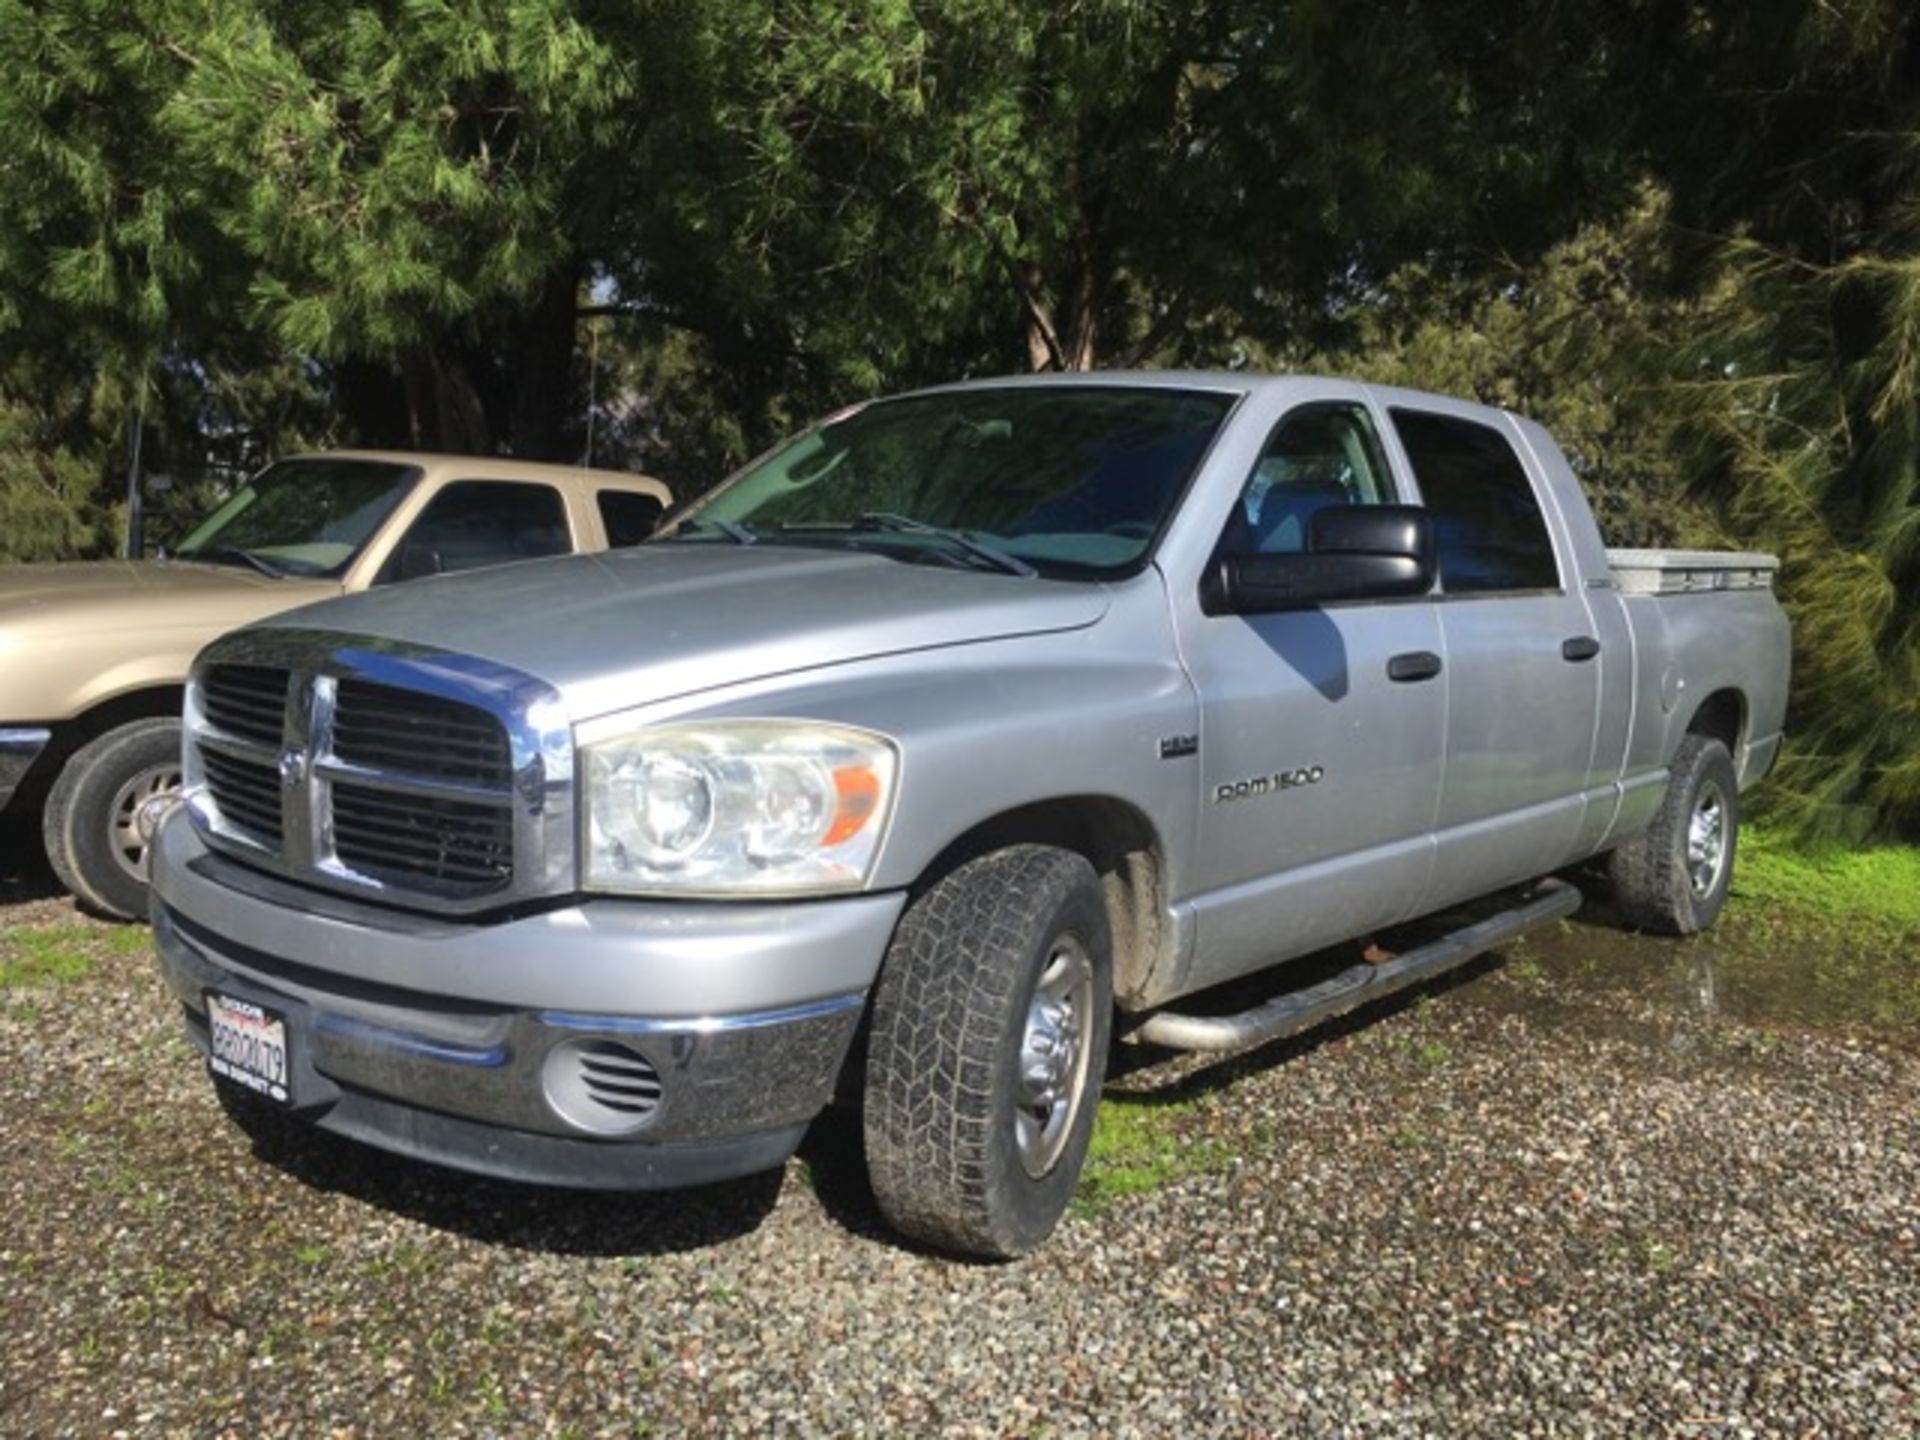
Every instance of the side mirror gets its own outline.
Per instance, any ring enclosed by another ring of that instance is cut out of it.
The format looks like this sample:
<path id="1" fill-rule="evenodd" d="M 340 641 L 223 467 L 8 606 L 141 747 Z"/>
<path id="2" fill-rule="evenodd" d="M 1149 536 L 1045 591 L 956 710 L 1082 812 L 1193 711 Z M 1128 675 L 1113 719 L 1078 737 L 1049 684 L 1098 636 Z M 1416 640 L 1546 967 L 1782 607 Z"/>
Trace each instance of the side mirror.
<path id="1" fill-rule="evenodd" d="M 1222 556 L 1208 598 L 1211 613 L 1266 613 L 1310 607 L 1330 602 L 1420 595 L 1430 588 L 1434 573 L 1432 533 L 1429 512 L 1416 506 L 1328 506 L 1311 515 L 1307 550 L 1303 553 L 1245 554 Z"/>
<path id="2" fill-rule="evenodd" d="M 425 578 L 443 573 L 445 568 L 443 558 L 439 551 L 431 547 L 409 544 L 404 546 L 399 556 L 393 579 L 404 581 Z"/>

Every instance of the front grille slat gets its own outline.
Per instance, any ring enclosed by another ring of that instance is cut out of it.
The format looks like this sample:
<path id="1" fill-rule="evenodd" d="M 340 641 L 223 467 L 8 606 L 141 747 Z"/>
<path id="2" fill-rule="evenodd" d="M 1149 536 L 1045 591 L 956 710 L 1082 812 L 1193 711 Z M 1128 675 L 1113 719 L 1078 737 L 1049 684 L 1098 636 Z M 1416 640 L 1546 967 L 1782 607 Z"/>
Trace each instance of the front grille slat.
<path id="1" fill-rule="evenodd" d="M 200 751 L 209 791 L 220 816 L 230 825 L 257 840 L 277 847 L 282 840 L 283 822 L 279 777 L 276 768 L 257 762 L 235 758 L 208 748 Z"/>
<path id="2" fill-rule="evenodd" d="M 440 882 L 462 882 L 478 886 L 504 885 L 511 877 L 512 815 L 505 807 L 455 800 L 417 800 L 403 811 L 395 809 L 387 794 L 355 784 L 334 782 L 332 816 L 334 850 L 342 862 L 357 869 Z"/>
<path id="3" fill-rule="evenodd" d="M 340 760 L 370 770 L 389 770 L 429 779 L 448 779 L 506 790 L 511 772 L 511 759 L 505 731 L 493 716 L 457 701 L 350 678 L 339 683 L 333 722 L 333 754 Z"/>
<path id="4" fill-rule="evenodd" d="M 201 685 L 201 706 L 209 721 L 219 729 L 240 738 L 277 746 L 282 738 L 289 676 L 285 670 L 245 665 L 217 665 L 208 671 Z"/>
<path id="5" fill-rule="evenodd" d="M 342 779 L 335 787 L 347 789 L 353 809 L 367 822 L 388 821 L 410 831 L 419 814 L 420 801 L 415 797 L 373 788 Z M 507 806 L 486 800 L 455 800 L 473 811 L 468 816 L 444 815 L 443 821 L 478 828 L 491 828 L 498 817 L 505 812 Z"/>

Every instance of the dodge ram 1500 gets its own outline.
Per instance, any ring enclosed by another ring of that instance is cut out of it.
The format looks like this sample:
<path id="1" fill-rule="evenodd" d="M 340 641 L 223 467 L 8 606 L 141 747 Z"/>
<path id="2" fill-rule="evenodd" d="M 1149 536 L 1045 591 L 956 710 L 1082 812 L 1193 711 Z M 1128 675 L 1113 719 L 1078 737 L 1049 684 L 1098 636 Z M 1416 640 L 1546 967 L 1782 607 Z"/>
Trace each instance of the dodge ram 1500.
<path id="1" fill-rule="evenodd" d="M 968 383 L 855 406 L 809 429 L 678 514 L 645 546 L 335 600 L 240 630 L 201 654 L 186 692 L 186 801 L 158 831 L 152 912 L 160 959 L 194 1040 L 240 1114 L 270 1111 L 451 1167 L 575 1186 L 646 1187 L 701 1182 L 781 1164 L 837 1089 L 859 1102 L 873 1188 L 892 1223 L 923 1240 L 988 1256 L 1020 1254 L 1050 1233 L 1077 1184 L 1115 1029 L 1161 1044 L 1223 1050 L 1287 1032 L 1448 967 L 1580 902 L 1556 870 L 1609 854 L 1617 908 L 1633 926 L 1684 933 L 1711 923 L 1729 891 L 1742 788 L 1766 772 L 1781 741 L 1789 640 L 1766 555 L 1607 551 L 1567 460 L 1541 426 L 1497 409 L 1342 380 L 1157 373 Z M 1225 981 L 1512 887 L 1498 912 L 1375 965 L 1364 961 L 1230 1016 L 1178 1002 Z"/>

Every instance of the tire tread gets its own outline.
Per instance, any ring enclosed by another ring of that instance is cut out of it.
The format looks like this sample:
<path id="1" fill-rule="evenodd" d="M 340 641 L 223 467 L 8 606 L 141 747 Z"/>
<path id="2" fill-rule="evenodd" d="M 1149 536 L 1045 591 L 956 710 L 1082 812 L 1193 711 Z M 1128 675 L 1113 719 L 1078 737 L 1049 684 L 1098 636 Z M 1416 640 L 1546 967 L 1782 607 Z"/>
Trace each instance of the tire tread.
<path id="1" fill-rule="evenodd" d="M 1083 856 L 1041 845 L 1017 845 L 976 859 L 954 871 L 916 900 L 897 928 L 876 994 L 867 1068 L 864 1130 L 869 1173 L 884 1214 L 902 1232 L 940 1247 L 1003 1258 L 1022 1253 L 1045 1235 L 1028 1233 L 1000 1200 L 994 1141 L 996 1068 L 1002 1063 L 1005 1014 L 1020 1001 L 1035 935 L 1052 922 L 1076 891 L 1099 897 L 1098 877 Z M 1085 1142 L 1061 1157 L 1077 1177 Z M 1077 1123 L 1085 1130 L 1095 1097 L 1089 1094 Z M 1106 1026 L 1089 1024 L 1089 1044 L 1104 1036 Z M 1094 1054 L 1094 1085 L 1106 1057 Z M 1105 953 L 1104 909 L 1101 933 L 1093 939 Z"/>

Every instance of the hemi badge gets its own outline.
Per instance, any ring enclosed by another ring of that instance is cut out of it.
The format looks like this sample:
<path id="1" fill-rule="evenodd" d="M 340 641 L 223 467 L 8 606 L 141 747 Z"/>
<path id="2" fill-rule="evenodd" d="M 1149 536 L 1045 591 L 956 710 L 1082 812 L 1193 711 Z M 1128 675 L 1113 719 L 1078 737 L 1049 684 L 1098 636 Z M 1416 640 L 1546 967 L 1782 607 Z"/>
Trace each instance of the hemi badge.
<path id="1" fill-rule="evenodd" d="M 1159 742 L 1159 754 L 1161 759 L 1170 759 L 1191 756 L 1197 754 L 1199 747 L 1199 738 L 1197 734 L 1187 734 L 1162 738 Z"/>

